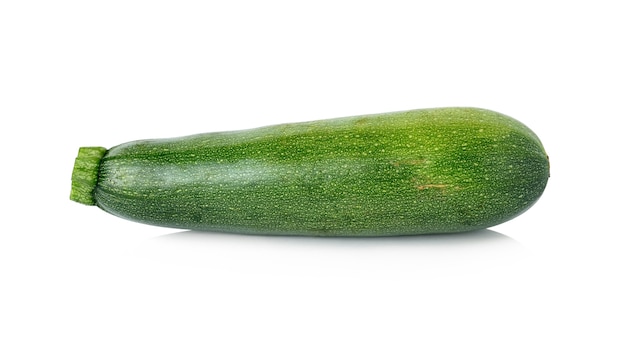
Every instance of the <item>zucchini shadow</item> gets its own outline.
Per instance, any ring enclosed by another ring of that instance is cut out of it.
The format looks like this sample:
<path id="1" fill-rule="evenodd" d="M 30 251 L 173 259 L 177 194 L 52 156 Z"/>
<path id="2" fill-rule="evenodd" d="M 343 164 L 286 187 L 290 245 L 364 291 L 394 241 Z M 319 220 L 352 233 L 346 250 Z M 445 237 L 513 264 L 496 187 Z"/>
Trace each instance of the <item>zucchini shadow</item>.
<path id="1" fill-rule="evenodd" d="M 398 244 L 405 245 L 444 246 L 508 244 L 522 246 L 519 242 L 504 234 L 488 229 L 483 229 L 475 231 L 444 234 L 432 234 L 397 236 L 337 237 L 274 235 L 235 234 L 229 233 L 188 230 L 161 235 L 152 239 L 165 242 L 199 243 L 223 240 L 234 243 L 246 243 L 263 242 L 280 244 L 334 246 L 373 246 L 394 245 Z"/>
<path id="2" fill-rule="evenodd" d="M 413 278 L 418 275 L 435 271 L 453 271 L 465 273 L 475 267 L 496 270 L 506 264 L 515 263 L 528 254 L 523 245 L 506 235 L 489 229 L 465 233 L 388 237 L 322 237 L 245 235 L 190 231 L 181 231 L 150 238 L 136 248 L 135 256 L 147 259 L 154 263 L 198 267 L 221 276 L 236 274 L 243 278 L 253 275 L 261 277 L 273 276 L 292 277 L 296 275 L 317 278 L 382 279 Z"/>

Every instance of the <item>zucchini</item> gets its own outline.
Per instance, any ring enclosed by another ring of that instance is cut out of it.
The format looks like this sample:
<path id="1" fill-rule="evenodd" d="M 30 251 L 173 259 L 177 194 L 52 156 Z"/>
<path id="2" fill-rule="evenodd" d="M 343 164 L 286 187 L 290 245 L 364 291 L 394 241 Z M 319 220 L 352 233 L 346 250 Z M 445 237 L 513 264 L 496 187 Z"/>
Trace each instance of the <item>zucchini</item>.
<path id="1" fill-rule="evenodd" d="M 381 236 L 463 232 L 494 226 L 517 216 L 533 205 L 544 191 L 549 175 L 549 161 L 539 138 L 523 124 L 505 115 L 479 108 L 436 108 L 277 125 L 239 131 L 208 133 L 178 138 L 133 141 L 108 149 L 100 147 L 81 147 L 75 162 L 70 198 L 80 203 L 94 205 L 111 214 L 138 222 L 167 227 L 254 234 L 337 236 Z"/>

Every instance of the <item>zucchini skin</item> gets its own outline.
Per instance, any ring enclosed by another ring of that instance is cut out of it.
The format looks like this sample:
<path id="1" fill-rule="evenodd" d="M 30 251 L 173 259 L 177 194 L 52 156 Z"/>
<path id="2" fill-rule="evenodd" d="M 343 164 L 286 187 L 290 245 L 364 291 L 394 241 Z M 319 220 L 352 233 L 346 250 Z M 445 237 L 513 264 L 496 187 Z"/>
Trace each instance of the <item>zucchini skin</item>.
<path id="1" fill-rule="evenodd" d="M 240 131 L 209 133 L 177 138 L 134 141 L 110 148 L 101 159 L 93 199 L 98 207 L 114 215 L 142 223 L 177 228 L 255 234 L 333 236 L 389 236 L 460 232 L 481 229 L 502 223 L 522 213 L 534 204 L 544 191 L 549 175 L 548 157 L 538 137 L 523 124 L 507 116 L 488 110 L 473 108 L 438 108 L 369 115 L 272 126 Z"/>

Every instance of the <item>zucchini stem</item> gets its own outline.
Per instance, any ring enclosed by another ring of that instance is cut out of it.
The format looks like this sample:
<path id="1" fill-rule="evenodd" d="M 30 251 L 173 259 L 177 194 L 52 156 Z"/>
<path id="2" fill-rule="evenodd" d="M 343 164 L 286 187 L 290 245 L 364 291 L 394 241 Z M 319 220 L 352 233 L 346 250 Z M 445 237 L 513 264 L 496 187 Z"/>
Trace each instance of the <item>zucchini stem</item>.
<path id="1" fill-rule="evenodd" d="M 107 149 L 102 147 L 81 147 L 75 160 L 72 176 L 72 183 L 70 197 L 71 200 L 87 205 L 96 205 L 94 198 L 93 193 L 97 184 L 98 178 L 98 172 L 101 160 L 107 151 Z"/>

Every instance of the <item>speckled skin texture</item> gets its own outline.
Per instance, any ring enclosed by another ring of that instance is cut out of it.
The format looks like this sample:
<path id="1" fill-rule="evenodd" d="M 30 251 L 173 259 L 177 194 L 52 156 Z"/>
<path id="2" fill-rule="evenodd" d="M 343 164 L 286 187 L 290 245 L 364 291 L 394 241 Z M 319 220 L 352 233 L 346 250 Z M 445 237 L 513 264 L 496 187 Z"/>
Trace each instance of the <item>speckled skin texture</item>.
<path id="1" fill-rule="evenodd" d="M 94 198 L 98 207 L 118 216 L 143 223 L 189 229 L 261 234 L 338 236 L 383 236 L 470 231 L 496 225 L 515 217 L 530 207 L 542 194 L 549 176 L 548 158 L 537 136 L 521 123 L 499 113 L 476 108 L 441 108 L 389 113 L 273 126 L 241 131 L 213 133 L 170 139 L 136 141 L 117 146 L 109 150 L 102 159 Z"/>

